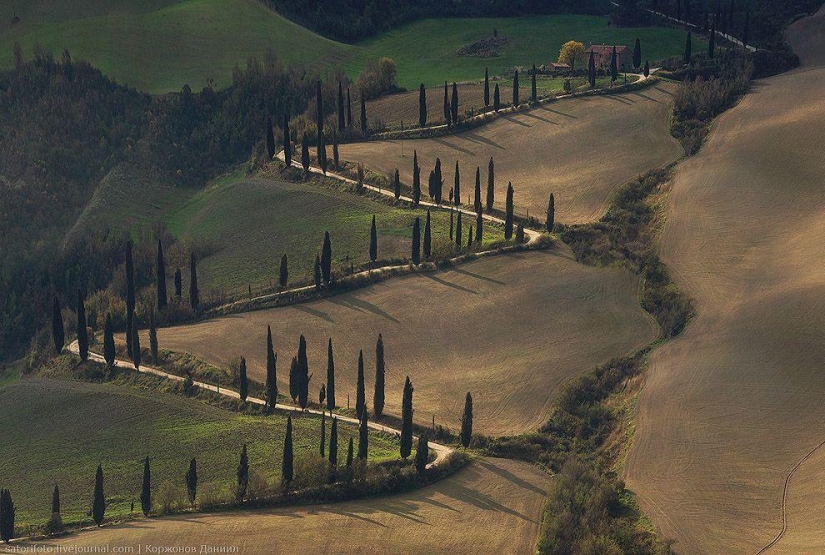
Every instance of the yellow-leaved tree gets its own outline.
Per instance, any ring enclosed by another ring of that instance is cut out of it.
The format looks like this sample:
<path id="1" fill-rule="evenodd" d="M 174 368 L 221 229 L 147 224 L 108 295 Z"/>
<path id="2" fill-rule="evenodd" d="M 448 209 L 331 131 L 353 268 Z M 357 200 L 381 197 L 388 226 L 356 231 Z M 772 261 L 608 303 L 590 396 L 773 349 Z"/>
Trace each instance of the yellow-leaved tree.
<path id="1" fill-rule="evenodd" d="M 575 68 L 575 64 L 577 60 L 583 59 L 585 52 L 583 43 L 571 40 L 565 43 L 562 47 L 559 54 L 558 63 L 568 64 L 570 66 L 571 70 Z"/>

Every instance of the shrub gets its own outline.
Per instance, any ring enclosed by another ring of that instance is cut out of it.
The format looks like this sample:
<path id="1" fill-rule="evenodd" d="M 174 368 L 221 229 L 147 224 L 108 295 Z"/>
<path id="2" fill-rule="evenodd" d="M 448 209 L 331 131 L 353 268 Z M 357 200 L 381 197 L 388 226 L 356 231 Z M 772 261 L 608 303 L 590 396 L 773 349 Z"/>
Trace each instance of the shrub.
<path id="1" fill-rule="evenodd" d="M 173 511 L 184 505 L 182 501 L 183 497 L 181 488 L 167 480 L 162 483 L 156 494 L 156 498 L 160 504 L 161 514 L 168 514 Z"/>
<path id="2" fill-rule="evenodd" d="M 364 69 L 356 78 L 354 84 L 354 90 L 358 94 L 363 94 L 365 99 L 369 100 L 386 93 L 396 91 L 397 89 L 396 79 L 397 71 L 396 63 L 391 58 L 383 57 L 376 61 L 368 62 Z"/>

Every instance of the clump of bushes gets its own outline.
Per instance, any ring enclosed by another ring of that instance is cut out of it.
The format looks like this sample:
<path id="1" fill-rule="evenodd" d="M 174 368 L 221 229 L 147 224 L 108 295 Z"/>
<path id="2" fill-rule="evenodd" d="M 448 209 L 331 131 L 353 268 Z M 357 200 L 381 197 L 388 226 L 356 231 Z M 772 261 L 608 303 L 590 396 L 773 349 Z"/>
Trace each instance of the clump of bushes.
<path id="1" fill-rule="evenodd" d="M 354 93 L 360 101 L 362 93 L 366 100 L 372 99 L 387 93 L 399 91 L 396 81 L 397 71 L 396 63 L 391 58 L 383 57 L 376 61 L 369 62 L 356 78 L 354 84 Z M 352 102 L 356 102 L 355 97 Z"/>

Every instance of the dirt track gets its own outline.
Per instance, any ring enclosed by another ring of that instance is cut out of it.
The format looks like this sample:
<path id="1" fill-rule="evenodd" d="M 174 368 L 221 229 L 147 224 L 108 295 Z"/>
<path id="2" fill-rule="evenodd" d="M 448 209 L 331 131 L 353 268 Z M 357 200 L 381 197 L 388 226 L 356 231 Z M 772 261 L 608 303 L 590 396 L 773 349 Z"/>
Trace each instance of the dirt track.
<path id="1" fill-rule="evenodd" d="M 782 502 L 785 479 L 800 459 L 825 438 L 825 383 L 822 378 L 825 344 L 825 280 L 821 267 L 825 254 L 825 194 L 821 183 L 825 168 L 821 144 L 825 126 L 822 14 L 817 18 L 795 24 L 790 33 L 805 66 L 788 74 L 760 81 L 739 105 L 719 118 L 702 153 L 681 165 L 674 179 L 666 226 L 661 237 L 661 253 L 682 288 L 696 300 L 698 314 L 682 336 L 653 352 L 647 384 L 640 398 L 637 431 L 627 462 L 627 483 L 639 496 L 641 505 L 665 536 L 675 538 L 680 553 L 754 553 L 770 542 L 782 528 Z M 825 482 L 825 466 L 818 451 L 802 464 L 789 482 L 787 531 L 770 552 L 822 552 L 825 548 L 820 516 L 825 512 L 825 500 L 794 487 Z"/>

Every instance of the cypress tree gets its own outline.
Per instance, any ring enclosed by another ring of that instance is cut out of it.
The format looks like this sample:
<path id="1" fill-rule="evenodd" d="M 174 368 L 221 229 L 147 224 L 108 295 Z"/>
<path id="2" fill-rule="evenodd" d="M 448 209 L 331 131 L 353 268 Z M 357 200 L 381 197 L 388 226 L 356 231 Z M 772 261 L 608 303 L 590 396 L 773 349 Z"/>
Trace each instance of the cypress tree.
<path id="1" fill-rule="evenodd" d="M 331 411 L 336 407 L 335 390 L 335 376 L 333 352 L 332 340 L 329 337 L 328 344 L 328 353 L 327 376 L 327 394 L 326 399 L 327 405 L 327 409 Z"/>
<path id="2" fill-rule="evenodd" d="M 107 313 L 106 321 L 104 331 L 104 339 L 103 343 L 104 359 L 110 368 L 114 365 L 116 351 L 113 334 L 113 326 L 110 314 Z"/>
<path id="3" fill-rule="evenodd" d="M 322 384 L 319 394 L 319 406 L 323 407 L 324 406 L 324 402 L 326 398 L 326 388 L 324 384 Z"/>
<path id="4" fill-rule="evenodd" d="M 517 244 L 521 244 L 523 243 L 525 239 L 524 228 L 523 222 L 519 221 L 516 227 L 516 242 Z"/>
<path id="5" fill-rule="evenodd" d="M 482 211 L 482 206 L 480 186 L 480 167 L 477 167 L 475 183 L 474 196 L 474 211 L 478 213 Z"/>
<path id="6" fill-rule="evenodd" d="M 322 133 L 318 138 L 317 155 L 318 163 L 324 175 L 326 175 L 328 167 L 326 148 L 324 136 Z"/>
<path id="7" fill-rule="evenodd" d="M 423 242 L 423 251 L 425 259 L 429 259 L 431 255 L 431 217 L 430 210 L 427 210 Z"/>
<path id="8" fill-rule="evenodd" d="M 132 346 L 131 342 L 132 336 L 132 327 L 133 323 L 132 316 L 135 309 L 134 269 L 133 269 L 132 246 L 131 241 L 127 241 L 125 266 L 127 286 L 126 311 L 126 334 L 127 352 L 130 357 L 132 356 Z"/>
<path id="9" fill-rule="evenodd" d="M 362 134 L 366 136 L 367 134 L 367 121 L 365 101 L 364 96 L 362 91 L 361 100 L 361 118 L 360 116 L 361 130 Z"/>
<path id="10" fill-rule="evenodd" d="M 192 458 L 190 461 L 189 468 L 185 476 L 185 483 L 186 483 L 188 499 L 191 507 L 194 507 L 196 498 L 198 481 L 196 459 Z"/>
<path id="11" fill-rule="evenodd" d="M 420 241 L 420 217 L 416 217 L 413 226 L 412 236 L 411 257 L 413 265 L 418 265 L 420 262 L 420 254 L 421 250 Z"/>
<path id="12" fill-rule="evenodd" d="M 135 369 L 138 370 L 140 366 L 142 358 L 141 355 L 141 349 L 139 333 L 137 322 L 135 321 L 132 328 L 132 359 Z M 135 320 L 135 316 L 133 313 L 133 321 Z"/>
<path id="13" fill-rule="evenodd" d="M 99 464 L 96 470 L 92 512 L 94 522 L 98 526 L 102 525 L 104 518 L 106 506 L 103 481 L 104 481 L 102 466 Z"/>
<path id="14" fill-rule="evenodd" d="M 249 467 L 247 451 L 247 445 L 243 444 L 242 451 L 236 473 L 236 500 L 239 502 L 243 502 L 247 491 L 249 476 Z"/>
<path id="15" fill-rule="evenodd" d="M 638 70 L 641 66 L 641 50 L 640 39 L 636 37 L 633 53 L 633 64 L 635 69 Z"/>
<path id="16" fill-rule="evenodd" d="M 650 68 L 649 63 L 650 62 L 646 61 L 645 62 L 643 73 L 644 77 L 647 78 L 650 74 Z"/>
<path id="17" fill-rule="evenodd" d="M 298 384 L 299 390 L 298 394 L 299 404 L 302 409 L 306 408 L 308 404 L 309 384 L 311 377 L 308 371 L 307 344 L 303 334 L 300 335 L 299 342 L 298 356 L 297 359 L 299 367 L 299 379 Z"/>
<path id="18" fill-rule="evenodd" d="M 676 0 L 676 19 L 681 21 L 682 17 L 681 0 Z"/>
<path id="19" fill-rule="evenodd" d="M 450 209 L 450 217 L 449 236 L 450 240 L 454 240 L 454 235 L 453 231 L 454 227 L 454 213 L 452 209 Z"/>
<path id="20" fill-rule="evenodd" d="M 346 123 L 347 127 L 351 127 L 352 125 L 352 119 L 351 102 L 350 89 L 348 86 L 347 91 L 347 114 Z"/>
<path id="21" fill-rule="evenodd" d="M 338 118 L 338 130 L 342 132 L 345 128 L 346 124 L 344 108 L 344 101 L 342 83 L 339 79 L 338 86 L 337 104 Z"/>
<path id="22" fill-rule="evenodd" d="M 325 233 L 322 247 L 321 262 L 322 277 L 325 284 L 329 285 L 331 280 L 331 269 L 332 257 L 330 235 L 328 231 L 325 231 Z"/>
<path id="23" fill-rule="evenodd" d="M 149 317 L 149 332 L 150 350 L 153 363 L 157 364 L 159 359 L 159 354 L 156 324 L 155 319 L 154 308 L 150 306 Z"/>
<path id="24" fill-rule="evenodd" d="M 490 97 L 489 78 L 488 69 L 489 68 L 485 67 L 484 88 L 484 105 L 486 109 L 490 104 Z"/>
<path id="25" fill-rule="evenodd" d="M 280 264 L 279 281 L 280 286 L 282 290 L 287 286 L 288 282 L 288 258 L 285 252 L 282 256 Z"/>
<path id="26" fill-rule="evenodd" d="M 266 124 L 266 140 L 267 152 L 270 160 L 274 157 L 275 153 L 275 140 L 274 138 L 272 121 L 270 117 L 267 117 Z"/>
<path id="27" fill-rule="evenodd" d="M 460 182 L 459 163 L 457 159 L 455 167 L 454 182 L 454 190 L 453 192 L 454 202 L 456 206 L 460 206 Z"/>
<path id="28" fill-rule="evenodd" d="M 353 450 L 354 444 L 353 437 L 350 437 L 349 439 L 347 456 L 346 463 L 346 467 L 351 467 L 353 462 L 354 456 Z"/>
<path id="29" fill-rule="evenodd" d="M 413 435 L 412 430 L 413 408 L 412 404 L 413 398 L 413 387 L 407 375 L 404 387 L 402 401 L 402 419 L 400 439 L 400 456 L 405 459 L 411 455 Z"/>
<path id="30" fill-rule="evenodd" d="M 241 401 L 246 402 L 248 395 L 248 382 L 246 362 L 245 357 L 241 357 L 239 365 L 239 397 Z"/>
<path id="31" fill-rule="evenodd" d="M 483 219 L 482 214 L 480 211 L 476 213 L 476 242 L 479 247 L 482 245 L 483 238 Z"/>
<path id="32" fill-rule="evenodd" d="M 277 402 L 278 391 L 277 384 L 277 356 L 274 351 L 271 329 L 271 326 L 267 325 L 267 342 L 266 347 L 267 351 L 266 362 L 265 408 L 270 411 L 274 409 Z"/>
<path id="33" fill-rule="evenodd" d="M 359 431 L 358 458 L 362 460 L 366 460 L 368 456 L 368 418 L 367 411 L 365 410 L 361 419 L 360 418 Z"/>
<path id="34" fill-rule="evenodd" d="M 49 525 L 50 531 L 58 532 L 63 530 L 63 524 L 61 514 L 60 494 L 58 485 L 56 483 L 53 490 L 52 503 L 52 507 Z M 3 511 L 0 507 L 0 522 L 3 522 L 4 518 L 2 515 Z"/>
<path id="35" fill-rule="evenodd" d="M 190 288 L 189 292 L 190 300 L 190 305 L 193 311 L 197 310 L 199 305 L 199 293 L 197 280 L 196 261 L 195 253 L 191 253 L 190 260 Z"/>
<path id="36" fill-rule="evenodd" d="M 177 268 L 174 277 L 175 295 L 179 300 L 182 296 L 182 273 L 180 268 Z"/>
<path id="37" fill-rule="evenodd" d="M 52 331 L 53 339 L 56 351 L 58 354 L 63 350 L 65 340 L 65 336 L 62 313 L 59 301 L 56 295 L 54 296 L 53 305 Z"/>
<path id="38" fill-rule="evenodd" d="M 473 226 L 471 225 L 469 229 L 467 247 L 468 249 L 472 249 L 472 246 L 474 241 L 473 230 Z"/>
<path id="39" fill-rule="evenodd" d="M 458 124 L 458 113 L 459 101 L 457 85 L 454 81 L 452 88 L 452 93 L 450 109 L 451 109 L 451 117 L 453 124 Z"/>
<path id="40" fill-rule="evenodd" d="M 611 55 L 610 63 L 610 67 L 611 81 L 614 82 L 618 79 L 618 58 L 616 48 L 614 45 Z"/>
<path id="41" fill-rule="evenodd" d="M 684 64 L 687 65 L 690 63 L 692 55 L 692 34 L 689 30 L 686 37 L 685 51 L 684 54 Z"/>
<path id="42" fill-rule="evenodd" d="M 473 399 L 469 391 L 466 396 L 464 410 L 461 421 L 460 440 L 465 449 L 469 447 L 472 435 L 473 419 Z"/>
<path id="43" fill-rule="evenodd" d="M 429 456 L 428 434 L 426 432 L 421 434 L 418 440 L 414 462 L 416 470 L 419 475 L 424 475 Z"/>
<path id="44" fill-rule="evenodd" d="M 337 132 L 333 132 L 333 167 L 337 170 L 340 166 L 339 150 L 338 143 L 338 136 Z"/>
<path id="45" fill-rule="evenodd" d="M 310 162 L 309 145 L 309 140 L 308 135 L 305 131 L 302 138 L 302 144 L 301 161 L 302 167 L 305 173 L 309 171 Z"/>
<path id="46" fill-rule="evenodd" d="M 448 86 L 445 80 L 444 87 L 443 110 L 444 119 L 448 127 L 452 124 L 451 117 L 452 113 L 450 104 L 448 96 Z"/>
<path id="47" fill-rule="evenodd" d="M 715 52 L 716 28 L 715 23 L 711 29 L 708 44 L 708 58 L 713 60 Z"/>
<path id="48" fill-rule="evenodd" d="M 462 213 L 459 211 L 457 214 L 456 222 L 455 235 L 455 242 L 459 250 L 461 249 L 462 245 Z"/>
<path id="49" fill-rule="evenodd" d="M 486 210 L 489 214 L 493 209 L 494 203 L 495 173 L 494 172 L 494 164 L 493 159 L 491 156 L 488 166 L 488 179 L 486 201 Z"/>
<path id="50" fill-rule="evenodd" d="M 320 258 L 317 252 L 316 254 L 313 272 L 314 282 L 316 290 L 320 289 L 322 281 L 322 275 Z"/>
<path id="51" fill-rule="evenodd" d="M 509 181 L 506 196 L 505 232 L 505 240 L 511 240 L 513 233 L 513 189 L 512 185 Z"/>
<path id="52" fill-rule="evenodd" d="M 375 215 L 373 215 L 371 224 L 370 233 L 370 240 L 369 253 L 371 264 L 374 265 L 377 259 L 377 251 L 378 247 L 377 242 L 377 237 L 376 220 Z"/>
<path id="53" fill-rule="evenodd" d="M 365 393 L 364 367 L 363 356 L 363 350 L 359 351 L 357 378 L 356 405 L 356 414 L 358 419 L 361 420 L 364 416 L 366 412 Z"/>
<path id="54" fill-rule="evenodd" d="M 52 514 L 55 515 L 55 514 L 59 516 L 61 512 L 60 501 L 60 497 L 59 488 L 57 484 L 56 484 L 53 490 L 52 507 Z"/>
<path id="55" fill-rule="evenodd" d="M 537 94 L 536 71 L 536 67 L 534 63 L 532 67 L 531 80 L 531 99 L 533 103 L 537 102 Z"/>
<path id="56" fill-rule="evenodd" d="M 384 345 L 382 336 L 379 332 L 379 335 L 376 346 L 376 369 L 375 378 L 374 401 L 374 412 L 376 419 L 382 417 L 385 400 L 385 372 Z"/>
<path id="57" fill-rule="evenodd" d="M 14 537 L 15 508 L 11 496 L 10 491 L 6 489 L 0 489 L 0 540 L 8 544 Z"/>
<path id="58" fill-rule="evenodd" d="M 513 88 L 513 106 L 519 106 L 519 93 L 518 72 L 517 68 L 514 73 Z"/>
<path id="59" fill-rule="evenodd" d="M 413 170 L 412 200 L 413 207 L 417 207 L 419 203 L 421 194 L 420 181 L 420 168 L 418 164 L 417 153 L 414 149 Z"/>
<path id="60" fill-rule="evenodd" d="M 590 53 L 588 67 L 588 78 L 589 84 L 591 88 L 595 88 L 596 82 L 596 73 L 595 64 L 594 53 L 592 50 Z"/>
<path id="61" fill-rule="evenodd" d="M 424 127 L 426 123 L 427 119 L 426 91 L 424 83 L 421 83 L 419 90 L 419 126 Z"/>
<path id="62" fill-rule="evenodd" d="M 434 195 L 436 203 L 440 205 L 442 201 L 442 193 L 443 183 L 440 158 L 437 157 L 434 170 Z"/>
<path id="63" fill-rule="evenodd" d="M 143 511 L 144 516 L 148 516 L 152 509 L 151 488 L 151 484 L 150 463 L 148 455 L 144 462 L 144 467 L 142 487 L 140 498 L 142 513 Z"/>
<path id="64" fill-rule="evenodd" d="M 77 329 L 77 334 L 80 359 L 85 362 L 88 358 L 88 339 L 84 300 L 81 290 L 78 289 Z"/>
<path id="65" fill-rule="evenodd" d="M 297 357 L 293 357 L 290 368 L 289 380 L 289 384 L 290 396 L 295 404 L 299 394 L 299 372 L 300 374 L 299 367 Z"/>
<path id="66" fill-rule="evenodd" d="M 554 196 L 552 192 L 549 198 L 548 207 L 546 213 L 546 220 L 545 227 L 547 232 L 552 232 L 554 225 L 554 211 L 555 213 L 554 204 Z"/>
<path id="67" fill-rule="evenodd" d="M 289 120 L 286 111 L 283 116 L 283 136 L 284 146 L 285 162 L 287 167 L 290 167 L 292 164 L 292 146 L 290 133 L 289 126 Z"/>
<path id="68" fill-rule="evenodd" d="M 157 306 L 159 310 L 163 310 L 167 307 L 167 298 L 168 300 L 166 283 L 165 264 L 162 243 L 160 239 L 158 239 L 157 260 Z"/>
<path id="69" fill-rule="evenodd" d="M 316 84 L 316 124 L 317 132 L 319 143 L 323 134 L 324 123 L 323 108 L 323 98 L 322 94 L 321 81 L 317 79 Z"/>
<path id="70" fill-rule="evenodd" d="M 400 197 L 401 193 L 401 188 L 399 171 L 396 167 L 394 175 L 394 196 L 397 201 Z"/>
<path id="71" fill-rule="evenodd" d="M 332 421 L 328 454 L 328 459 L 331 466 L 336 467 L 338 463 L 338 431 L 337 418 L 333 417 Z"/>
<path id="72" fill-rule="evenodd" d="M 322 413 L 321 427 L 320 432 L 320 446 L 319 453 L 322 458 L 326 456 L 325 449 L 326 436 L 325 425 L 325 413 Z"/>

